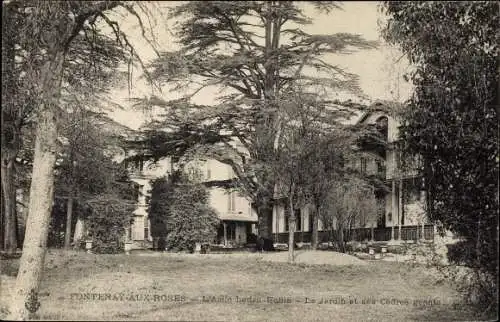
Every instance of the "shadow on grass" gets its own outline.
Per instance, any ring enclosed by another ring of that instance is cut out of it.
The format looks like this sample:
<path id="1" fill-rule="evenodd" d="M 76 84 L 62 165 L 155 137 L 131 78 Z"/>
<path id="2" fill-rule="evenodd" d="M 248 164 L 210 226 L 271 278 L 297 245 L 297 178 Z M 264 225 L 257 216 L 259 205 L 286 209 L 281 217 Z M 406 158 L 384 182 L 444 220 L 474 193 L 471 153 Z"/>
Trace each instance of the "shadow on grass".
<path id="1" fill-rule="evenodd" d="M 481 316 L 481 313 L 476 311 L 473 307 L 464 303 L 456 303 L 454 304 L 447 304 L 439 305 L 428 307 L 423 307 L 420 309 L 416 309 L 414 314 L 411 317 L 412 320 L 421 321 L 493 321 L 498 320 L 493 317 L 489 318 L 485 316 Z"/>
<path id="2" fill-rule="evenodd" d="M 9 259 L 5 260 L 3 258 L 0 267 L 0 274 L 9 276 L 14 277 L 16 277 L 18 272 L 19 266 L 19 260 L 15 259 Z"/>

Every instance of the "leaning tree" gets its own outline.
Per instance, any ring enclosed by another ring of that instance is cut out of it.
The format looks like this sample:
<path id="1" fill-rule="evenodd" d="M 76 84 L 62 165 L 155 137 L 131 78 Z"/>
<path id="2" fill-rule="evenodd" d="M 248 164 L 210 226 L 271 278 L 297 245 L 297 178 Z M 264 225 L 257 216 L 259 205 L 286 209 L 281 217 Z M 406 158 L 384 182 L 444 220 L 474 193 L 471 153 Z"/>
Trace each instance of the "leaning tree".
<path id="1" fill-rule="evenodd" d="M 30 97 L 34 97 L 33 116 L 35 124 L 35 140 L 28 213 L 23 251 L 11 305 L 9 318 L 13 320 L 21 320 L 29 317 L 28 307 L 35 310 L 37 306 L 36 295 L 38 291 L 44 261 L 50 216 L 51 212 L 54 186 L 54 169 L 57 157 L 58 143 L 58 125 L 57 120 L 63 90 L 65 86 L 64 73 L 72 66 L 67 66 L 68 56 L 79 38 L 91 43 L 97 38 L 91 36 L 103 33 L 100 27 L 104 24 L 110 27 L 119 45 L 124 46 L 132 56 L 137 57 L 136 52 L 118 23 L 108 15 L 113 9 L 122 8 L 140 19 L 140 17 L 135 9 L 137 4 L 129 2 L 105 1 L 67 1 L 63 2 L 41 1 L 8 1 L 2 3 L 2 9 L 14 8 L 20 12 L 16 39 L 38 63 L 32 64 L 25 77 L 34 85 Z"/>

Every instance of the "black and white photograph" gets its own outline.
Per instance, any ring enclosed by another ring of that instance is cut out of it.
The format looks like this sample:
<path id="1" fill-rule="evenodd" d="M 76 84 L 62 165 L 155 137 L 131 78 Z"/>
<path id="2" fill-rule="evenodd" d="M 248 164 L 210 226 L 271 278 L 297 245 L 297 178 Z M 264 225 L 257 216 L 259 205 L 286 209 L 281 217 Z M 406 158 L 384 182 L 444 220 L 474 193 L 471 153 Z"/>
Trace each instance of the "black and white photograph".
<path id="1" fill-rule="evenodd" d="M 498 321 L 499 187 L 499 77 L 500 3 L 493 1 L 109 1 L 3 0 L 2 4 L 1 109 L 0 320 L 13 321 Z"/>

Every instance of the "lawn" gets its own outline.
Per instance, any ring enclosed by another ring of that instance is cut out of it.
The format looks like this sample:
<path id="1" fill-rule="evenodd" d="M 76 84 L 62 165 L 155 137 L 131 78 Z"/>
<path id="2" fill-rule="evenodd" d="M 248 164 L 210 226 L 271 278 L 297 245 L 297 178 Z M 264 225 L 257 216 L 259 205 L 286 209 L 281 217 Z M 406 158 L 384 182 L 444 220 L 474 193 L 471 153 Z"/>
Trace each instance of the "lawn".
<path id="1" fill-rule="evenodd" d="M 202 255 L 180 254 L 140 253 L 128 255 L 98 255 L 76 252 L 50 251 L 46 259 L 46 268 L 41 288 L 39 317 L 43 319 L 72 320 L 148 320 L 231 321 L 236 320 L 271 321 L 445 321 L 476 320 L 471 310 L 465 305 L 460 303 L 458 295 L 450 285 L 442 282 L 438 284 L 425 267 L 406 264 L 376 261 L 363 261 L 363 265 L 320 265 L 290 264 L 266 260 L 273 254 L 248 254 Z M 4 307 L 12 288 L 18 260 L 1 260 L 0 306 Z"/>

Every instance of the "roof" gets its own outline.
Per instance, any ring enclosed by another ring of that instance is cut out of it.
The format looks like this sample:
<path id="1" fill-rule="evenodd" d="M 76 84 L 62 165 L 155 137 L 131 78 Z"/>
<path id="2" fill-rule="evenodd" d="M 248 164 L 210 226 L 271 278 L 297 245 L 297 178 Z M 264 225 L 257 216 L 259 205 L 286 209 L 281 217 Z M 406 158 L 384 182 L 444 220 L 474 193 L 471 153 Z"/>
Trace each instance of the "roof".
<path id="1" fill-rule="evenodd" d="M 397 113 L 401 108 L 404 104 L 398 102 L 381 100 L 378 100 L 370 105 L 368 110 L 363 111 L 359 117 L 356 122 L 357 124 L 362 123 L 371 115 L 375 113 L 379 113 L 382 115 L 389 117 L 389 116 L 394 117 L 395 112 Z"/>
<path id="2" fill-rule="evenodd" d="M 218 216 L 220 220 L 227 221 L 231 221 L 250 222 L 257 222 L 258 220 L 257 216 L 252 214 L 252 215 L 245 214 L 241 213 L 224 213 L 220 214 L 220 212 Z"/>

